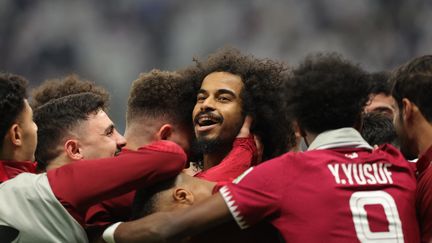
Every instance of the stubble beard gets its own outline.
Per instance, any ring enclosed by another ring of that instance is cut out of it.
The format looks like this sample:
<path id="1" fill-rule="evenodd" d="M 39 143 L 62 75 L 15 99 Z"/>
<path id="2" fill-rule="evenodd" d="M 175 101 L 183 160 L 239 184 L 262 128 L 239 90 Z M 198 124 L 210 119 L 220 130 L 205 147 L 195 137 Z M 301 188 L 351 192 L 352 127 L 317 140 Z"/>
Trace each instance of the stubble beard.
<path id="1" fill-rule="evenodd" d="M 229 127 L 225 127 L 225 129 L 230 130 L 232 129 L 233 132 L 229 138 L 222 138 L 219 136 L 215 138 L 211 138 L 209 139 L 205 137 L 196 137 L 193 146 L 192 144 L 192 149 L 194 153 L 203 155 L 206 154 L 212 154 L 221 152 L 222 153 L 226 152 L 227 149 L 232 149 L 233 142 L 239 133 L 244 121 L 244 116 L 238 122 Z"/>
<path id="2" fill-rule="evenodd" d="M 226 144 L 225 142 L 218 138 L 212 139 L 201 138 L 197 138 L 195 145 L 195 147 L 196 151 L 203 154 L 214 153 L 220 151 Z"/>

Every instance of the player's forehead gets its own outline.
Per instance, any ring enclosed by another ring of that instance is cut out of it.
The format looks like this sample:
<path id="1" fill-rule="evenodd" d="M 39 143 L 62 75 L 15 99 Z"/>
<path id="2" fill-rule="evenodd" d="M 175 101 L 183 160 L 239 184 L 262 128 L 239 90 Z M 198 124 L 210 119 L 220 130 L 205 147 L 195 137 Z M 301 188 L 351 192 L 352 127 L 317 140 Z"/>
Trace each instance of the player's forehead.
<path id="1" fill-rule="evenodd" d="M 382 93 L 380 93 L 372 96 L 369 103 L 369 106 L 386 105 L 393 107 L 397 106 L 396 105 L 396 102 L 394 98 L 390 95 L 386 95 Z"/>
<path id="2" fill-rule="evenodd" d="M 214 93 L 223 91 L 224 90 L 230 91 L 237 95 L 240 94 L 240 93 L 243 88 L 243 82 L 240 76 L 227 72 L 215 72 L 208 74 L 204 79 L 201 85 L 200 92 Z"/>
<path id="3" fill-rule="evenodd" d="M 99 109 L 99 110 L 88 115 L 88 117 L 86 121 L 85 120 L 85 124 L 88 130 L 91 130 L 104 133 L 103 132 L 107 129 L 112 129 L 114 128 L 114 124 L 106 112 L 101 109 Z"/>

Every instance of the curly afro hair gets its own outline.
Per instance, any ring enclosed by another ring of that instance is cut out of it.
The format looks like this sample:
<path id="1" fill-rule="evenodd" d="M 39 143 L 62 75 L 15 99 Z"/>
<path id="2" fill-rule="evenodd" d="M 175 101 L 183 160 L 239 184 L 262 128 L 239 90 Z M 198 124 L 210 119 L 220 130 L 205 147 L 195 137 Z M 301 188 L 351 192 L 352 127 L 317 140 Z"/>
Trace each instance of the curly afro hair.
<path id="1" fill-rule="evenodd" d="M 229 47 L 225 47 L 210 55 L 206 61 L 202 61 L 195 59 L 196 67 L 184 71 L 195 81 L 195 90 L 199 89 L 204 78 L 209 74 L 215 72 L 228 72 L 240 76 L 244 84 L 244 89 L 241 95 L 243 103 L 243 113 L 252 116 L 254 121 L 251 129 L 253 133 L 259 136 L 264 146 L 263 159 L 266 160 L 284 153 L 295 145 L 295 137 L 292 127 L 285 110 L 284 95 L 283 89 L 289 77 L 289 70 L 285 64 L 268 59 L 258 59 L 251 55 L 245 55 L 235 48 Z"/>
<path id="2" fill-rule="evenodd" d="M 341 56 L 335 53 L 320 54 L 309 56 L 297 68 L 293 70 L 293 81 L 288 83 L 287 98 L 290 114 L 298 120 L 301 129 L 318 134 L 325 131 L 345 127 L 353 127 L 360 121 L 361 113 L 368 100 L 368 96 L 370 92 L 370 85 L 368 74 L 359 67 L 342 58 Z"/>
<path id="3" fill-rule="evenodd" d="M 402 109 L 402 99 L 407 98 L 417 106 L 428 121 L 432 123 L 432 98 L 429 92 L 432 90 L 432 55 L 425 55 L 414 59 L 396 69 L 392 74 L 389 81 L 394 85 L 393 87 L 392 94 L 397 102 L 400 109 Z"/>
<path id="4" fill-rule="evenodd" d="M 157 70 L 155 69 L 147 73 L 140 74 L 139 78 L 133 82 L 128 100 L 127 119 L 127 123 L 143 117 L 162 118 L 174 124 L 179 124 L 185 127 L 192 127 L 192 121 L 191 116 L 195 101 L 196 94 L 191 81 L 179 73 Z"/>
<path id="5" fill-rule="evenodd" d="M 24 101 L 27 97 L 27 93 L 26 89 L 27 87 L 28 81 L 22 77 L 14 74 L 8 73 L 0 73 L 0 114 L 2 118 L 0 120 L 0 147 L 2 147 L 4 138 L 8 130 L 18 117 L 23 110 L 25 105 Z"/>
<path id="6" fill-rule="evenodd" d="M 35 109 L 51 100 L 63 97 L 69 95 L 87 92 L 93 93 L 102 97 L 106 106 L 104 109 L 108 108 L 109 95 L 108 91 L 101 87 L 96 85 L 94 82 L 86 80 L 81 80 L 78 75 L 72 74 L 60 79 L 53 79 L 44 81 L 41 85 L 36 88 L 32 90 L 31 95 L 32 98 L 31 103 L 32 108 Z"/>

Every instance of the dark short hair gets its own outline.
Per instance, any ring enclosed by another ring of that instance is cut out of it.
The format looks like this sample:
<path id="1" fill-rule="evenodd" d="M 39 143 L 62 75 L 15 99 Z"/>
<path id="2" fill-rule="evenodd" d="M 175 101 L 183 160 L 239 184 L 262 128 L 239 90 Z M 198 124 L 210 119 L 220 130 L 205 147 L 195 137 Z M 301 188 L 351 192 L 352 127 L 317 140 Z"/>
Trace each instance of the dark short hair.
<path id="1" fill-rule="evenodd" d="M 195 101 L 195 91 L 190 80 L 181 74 L 176 72 L 170 72 L 155 69 L 147 73 L 141 73 L 138 78 L 132 84 L 128 100 L 127 117 L 127 123 L 145 117 L 164 119 L 176 125 L 192 128 L 192 112 Z"/>
<path id="2" fill-rule="evenodd" d="M 8 73 L 0 73 L 0 117 L 1 115 L 0 124 L 0 147 L 2 147 L 4 138 L 7 132 L 12 125 L 24 109 L 24 101 L 27 97 L 26 89 L 28 81 L 22 77 L 14 74 Z"/>
<path id="3" fill-rule="evenodd" d="M 377 72 L 369 74 L 369 78 L 371 83 L 371 92 L 369 92 L 373 95 L 379 94 L 383 94 L 387 96 L 391 95 L 392 84 L 389 82 L 390 72 L 384 71 L 380 71 L 382 72 Z"/>
<path id="4" fill-rule="evenodd" d="M 45 170 L 49 163 L 63 151 L 58 150 L 59 145 L 66 136 L 70 134 L 71 130 L 75 128 L 82 121 L 87 120 L 90 114 L 95 114 L 100 110 L 104 110 L 106 105 L 104 98 L 94 93 L 85 92 L 85 93 L 74 94 L 51 100 L 34 110 L 34 120 L 38 127 L 37 136 L 38 134 L 38 143 L 36 148 L 35 157 L 38 162 L 38 169 L 42 171 Z"/>
<path id="5" fill-rule="evenodd" d="M 325 131 L 335 129 L 346 127 L 353 127 L 356 123 L 360 121 L 362 110 L 368 100 L 368 96 L 370 92 L 370 84 L 366 72 L 359 67 L 342 58 L 341 56 L 335 53 L 330 53 L 326 54 L 319 54 L 308 56 L 297 68 L 293 70 L 293 81 L 288 83 L 287 94 L 287 100 L 290 112 L 298 121 L 302 129 L 318 134 Z"/>
<path id="6" fill-rule="evenodd" d="M 242 54 L 239 50 L 231 47 L 225 47 L 210 55 L 207 60 L 203 61 L 195 59 L 196 67 L 191 67 L 186 71 L 194 81 L 197 92 L 204 78 L 209 74 L 215 72 L 226 72 L 240 76 L 244 85 L 244 90 L 240 93 L 243 103 L 243 113 L 253 116 L 254 123 L 251 128 L 252 132 L 260 137 L 264 146 L 263 159 L 266 160 L 279 155 L 285 152 L 290 148 L 295 145 L 295 136 L 290 122 L 285 109 L 284 96 L 284 88 L 285 84 L 289 78 L 289 68 L 283 63 L 268 59 L 259 59 L 251 55 Z"/>
<path id="7" fill-rule="evenodd" d="M 394 144 L 394 146 L 396 142 L 397 136 L 393 123 L 392 119 L 385 115 L 379 112 L 370 112 L 363 115 L 363 122 L 361 132 L 361 134 L 366 141 L 371 145 Z"/>
<path id="8" fill-rule="evenodd" d="M 158 197 L 161 192 L 171 188 L 175 186 L 176 182 L 176 177 L 160 182 L 152 186 L 145 188 L 137 190 L 135 196 L 134 201 L 132 207 L 132 213 L 131 220 L 137 219 L 151 214 L 156 212 L 156 205 Z"/>
<path id="9" fill-rule="evenodd" d="M 36 88 L 32 90 L 31 94 L 32 98 L 31 103 L 32 108 L 35 109 L 53 99 L 55 99 L 69 95 L 87 92 L 95 93 L 104 99 L 104 102 L 108 105 L 109 98 L 109 94 L 107 90 L 95 84 L 94 82 L 86 80 L 82 80 L 77 74 L 72 74 L 60 79 L 52 79 L 44 81 L 41 85 Z"/>
<path id="10" fill-rule="evenodd" d="M 418 107 L 425 118 L 430 122 L 432 122 L 432 96 L 429 94 L 432 89 L 432 55 L 425 55 L 416 58 L 397 68 L 391 75 L 390 80 L 393 84 L 392 94 L 398 104 L 399 108 L 402 109 L 402 99 L 407 98 Z"/>

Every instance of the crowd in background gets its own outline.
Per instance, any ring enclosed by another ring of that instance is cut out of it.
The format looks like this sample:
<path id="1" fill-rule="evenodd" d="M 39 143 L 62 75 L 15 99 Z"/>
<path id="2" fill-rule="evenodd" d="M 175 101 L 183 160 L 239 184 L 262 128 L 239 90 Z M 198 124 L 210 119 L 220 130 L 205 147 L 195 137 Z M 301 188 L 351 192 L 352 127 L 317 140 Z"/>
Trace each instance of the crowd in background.
<path id="1" fill-rule="evenodd" d="M 192 0 L 182 1 L 162 0 L 126 1 L 34 1 L 28 0 L 10 1 L 0 1 L 0 51 L 2 55 L 0 62 L 1 69 L 32 77 L 30 86 L 34 86 L 46 79 L 62 76 L 74 72 L 105 86 L 113 94 L 111 113 L 121 132 L 124 128 L 123 113 L 126 107 L 126 99 L 130 82 L 141 72 L 157 67 L 163 69 L 177 69 L 188 65 L 193 56 L 203 57 L 225 45 L 232 45 L 260 57 L 268 57 L 295 64 L 308 53 L 319 51 L 337 51 L 355 62 L 362 63 L 368 70 L 375 71 L 391 69 L 412 57 L 426 53 L 432 49 L 432 31 L 427 23 L 431 22 L 432 2 L 423 0 L 405 1 L 377 1 L 373 0 L 349 2 L 337 0 L 303 1 L 295 0 L 285 1 L 281 0 L 269 1 L 256 0 L 226 1 L 200 1 Z"/>
<path id="2" fill-rule="evenodd" d="M 274 242 L 430 242 L 432 238 L 432 108 L 429 91 L 432 87 L 432 33 L 428 28 L 432 4 L 426 1 L 366 1 L 346 3 L 340 0 L 304 1 L 161 1 L 36 1 L 20 0 L 0 2 L 0 138 L 0 242 Z"/>

